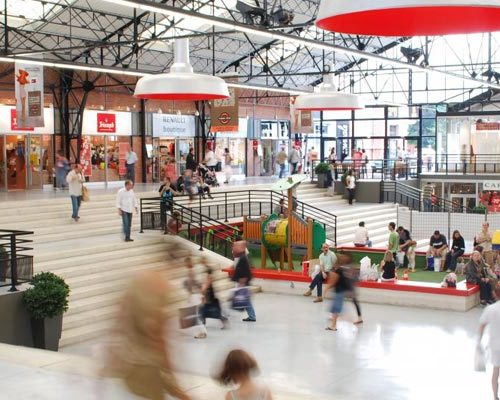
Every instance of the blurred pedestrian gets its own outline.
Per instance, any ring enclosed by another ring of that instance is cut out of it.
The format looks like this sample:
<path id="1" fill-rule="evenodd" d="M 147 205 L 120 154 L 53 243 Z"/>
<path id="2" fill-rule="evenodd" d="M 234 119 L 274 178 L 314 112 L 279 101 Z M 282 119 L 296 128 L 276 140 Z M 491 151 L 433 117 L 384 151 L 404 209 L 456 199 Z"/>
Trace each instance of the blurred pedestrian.
<path id="1" fill-rule="evenodd" d="M 495 400 L 499 400 L 498 385 L 500 366 L 500 337 L 497 332 L 500 332 L 500 300 L 500 288 L 497 284 L 494 291 L 495 297 L 498 301 L 494 304 L 489 306 L 484 310 L 480 319 L 479 335 L 478 340 L 478 347 L 486 329 L 489 331 L 488 338 L 488 346 L 490 354 L 490 361 L 493 365 L 492 378 L 491 382 L 494 398 Z"/>
<path id="2" fill-rule="evenodd" d="M 202 324 L 205 325 L 208 318 L 213 319 L 217 319 L 221 321 L 222 325 L 222 329 L 227 328 L 228 324 L 228 318 L 223 315 L 221 305 L 219 299 L 216 297 L 215 292 L 213 285 L 213 280 L 212 269 L 207 266 L 206 269 L 206 277 L 201 289 L 202 296 L 202 303 L 199 314 Z"/>
<path id="3" fill-rule="evenodd" d="M 56 155 L 55 169 L 56 171 L 56 186 L 59 190 L 63 190 L 66 186 L 66 174 L 70 171 L 70 167 L 68 159 L 63 155 L 62 151 L 58 151 Z"/>
<path id="4" fill-rule="evenodd" d="M 346 292 L 348 292 L 352 290 L 351 282 L 349 280 L 343 267 L 336 266 L 329 275 L 325 290 L 333 289 L 335 293 L 331 308 L 330 309 L 331 316 L 330 317 L 330 323 L 326 330 L 333 331 L 337 331 L 337 320 L 343 309 L 344 300 Z"/>
<path id="5" fill-rule="evenodd" d="M 122 297 L 119 312 L 117 316 L 112 334 L 113 341 L 107 349 L 105 365 L 102 371 L 102 375 L 120 378 L 131 393 L 142 398 L 153 400 L 163 400 L 166 394 L 178 399 L 185 400 L 191 399 L 179 385 L 175 376 L 168 349 L 167 340 L 169 336 L 167 329 L 165 310 L 168 306 L 169 300 L 167 294 L 172 291 L 162 273 L 154 271 L 148 271 L 142 273 L 133 280 Z"/>
<path id="6" fill-rule="evenodd" d="M 232 279 L 240 287 L 244 287 L 249 286 L 252 278 L 252 275 L 250 267 L 250 262 L 248 256 L 246 252 L 246 242 L 242 240 L 234 242 L 233 246 L 234 266 L 234 273 Z M 256 314 L 250 299 L 249 297 L 248 301 L 248 305 L 244 309 L 247 311 L 248 317 L 243 319 L 244 322 L 256 322 Z"/>
<path id="7" fill-rule="evenodd" d="M 293 146 L 291 151 L 289 155 L 289 163 L 291 164 L 292 168 L 291 175 L 295 174 L 299 171 L 298 170 L 297 168 L 301 158 L 299 152 L 295 146 Z"/>
<path id="8" fill-rule="evenodd" d="M 130 180 L 126 180 L 125 183 L 124 188 L 122 188 L 118 191 L 116 201 L 116 206 L 118 210 L 118 214 L 122 217 L 122 219 L 124 238 L 126 242 L 130 242 L 134 240 L 130 236 L 131 234 L 132 218 L 134 210 L 138 212 L 139 203 L 135 196 L 133 189 L 134 183 Z"/>
<path id="9" fill-rule="evenodd" d="M 80 219 L 79 214 L 79 209 L 81 204 L 83 191 L 83 183 L 86 182 L 82 172 L 82 168 L 80 164 L 75 164 L 73 170 L 66 176 L 66 180 L 68 184 L 69 188 L 69 192 L 71 200 L 72 206 L 72 220 L 73 218 L 77 223 Z"/>
<path id="10" fill-rule="evenodd" d="M 196 161 L 194 154 L 194 149 L 191 147 L 189 150 L 188 154 L 186 158 L 186 169 L 188 169 L 194 172 L 197 168 L 198 164 Z"/>
<path id="11" fill-rule="evenodd" d="M 235 385 L 238 387 L 230 391 L 225 395 L 225 400 L 272 400 L 272 395 L 269 389 L 265 386 L 259 385 L 254 382 L 253 377 L 259 372 L 258 365 L 255 359 L 244 350 L 237 349 L 229 352 L 224 362 L 223 368 L 217 375 L 216 379 L 223 385 Z"/>
<path id="12" fill-rule="evenodd" d="M 232 163 L 233 159 L 230 153 L 228 148 L 224 148 L 224 160 L 225 168 L 224 166 L 225 180 L 224 184 L 228 184 L 231 178 L 232 174 Z"/>
<path id="13" fill-rule="evenodd" d="M 356 179 L 353 174 L 353 170 L 349 170 L 346 179 L 346 188 L 348 192 L 348 202 L 351 206 L 353 203 L 353 199 L 354 201 L 355 195 Z"/>
<path id="14" fill-rule="evenodd" d="M 280 179 L 284 177 L 286 165 L 287 157 L 287 155 L 284 147 L 281 147 L 281 149 L 277 156 L 277 162 L 280 168 L 279 175 L 279 177 Z"/>

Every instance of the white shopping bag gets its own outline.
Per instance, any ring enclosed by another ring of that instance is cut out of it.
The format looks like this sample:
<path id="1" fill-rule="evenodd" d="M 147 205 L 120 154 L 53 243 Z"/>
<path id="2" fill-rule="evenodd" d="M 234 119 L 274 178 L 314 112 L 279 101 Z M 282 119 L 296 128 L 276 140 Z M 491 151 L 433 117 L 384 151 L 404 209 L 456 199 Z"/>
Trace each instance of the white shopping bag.
<path id="1" fill-rule="evenodd" d="M 371 260 L 367 255 L 360 260 L 360 274 L 359 279 L 364 281 L 371 280 L 372 274 L 372 267 Z"/>

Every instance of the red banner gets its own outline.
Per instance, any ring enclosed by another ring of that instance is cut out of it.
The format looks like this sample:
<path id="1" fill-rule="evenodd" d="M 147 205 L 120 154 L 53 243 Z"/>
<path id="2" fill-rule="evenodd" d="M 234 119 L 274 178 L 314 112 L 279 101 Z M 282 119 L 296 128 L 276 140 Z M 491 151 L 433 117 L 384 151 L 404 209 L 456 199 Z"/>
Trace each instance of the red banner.
<path id="1" fill-rule="evenodd" d="M 91 156 L 92 150 L 90 141 L 87 137 L 83 137 L 82 140 L 82 144 L 80 156 L 80 162 L 82 166 L 84 176 L 89 177 L 92 175 L 92 171 Z"/>
<path id="2" fill-rule="evenodd" d="M 496 131 L 500 130 L 500 122 L 477 122 L 476 125 L 476 130 L 479 131 L 486 131 L 484 130 L 491 131 Z"/>
<path id="3" fill-rule="evenodd" d="M 19 128 L 17 122 L 17 114 L 16 109 L 12 109 L 10 110 L 11 122 L 11 130 L 14 131 L 34 131 L 34 128 L 32 127 L 27 127 Z"/>
<path id="4" fill-rule="evenodd" d="M 115 114 L 107 113 L 97 113 L 97 132 L 100 133 L 116 133 L 116 116 Z"/>
<path id="5" fill-rule="evenodd" d="M 127 142 L 120 142 L 119 145 L 119 175 L 121 176 L 125 176 L 127 172 L 126 167 L 126 159 L 128 154 L 130 150 L 130 144 Z"/>

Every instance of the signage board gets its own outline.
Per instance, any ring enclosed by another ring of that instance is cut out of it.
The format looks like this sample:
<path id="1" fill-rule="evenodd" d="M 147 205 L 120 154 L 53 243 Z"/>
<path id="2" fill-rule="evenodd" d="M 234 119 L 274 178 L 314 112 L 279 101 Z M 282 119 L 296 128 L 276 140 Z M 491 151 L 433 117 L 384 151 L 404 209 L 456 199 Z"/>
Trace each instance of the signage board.
<path id="1" fill-rule="evenodd" d="M 195 137 L 195 117 L 193 116 L 173 114 L 153 114 L 153 137 Z"/>

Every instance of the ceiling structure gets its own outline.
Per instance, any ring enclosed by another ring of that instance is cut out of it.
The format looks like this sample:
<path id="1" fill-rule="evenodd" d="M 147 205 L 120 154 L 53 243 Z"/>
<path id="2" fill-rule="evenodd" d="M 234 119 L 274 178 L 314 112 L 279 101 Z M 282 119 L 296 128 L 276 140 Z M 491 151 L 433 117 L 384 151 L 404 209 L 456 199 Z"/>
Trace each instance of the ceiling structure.
<path id="1" fill-rule="evenodd" d="M 488 101 L 493 97 L 483 93 L 496 93 L 500 88 L 500 34 L 486 34 L 443 37 L 375 37 L 335 34 L 320 30 L 313 26 L 320 0 L 199 0 L 6 0 L 7 7 L 0 5 L 0 23 L 3 27 L 0 37 L 0 51 L 6 56 L 111 68 L 148 73 L 167 72 L 173 61 L 172 40 L 177 37 L 190 37 L 191 63 L 195 72 L 225 76 L 241 84 L 307 90 L 321 83 L 323 74 L 333 64 L 339 90 L 361 94 L 367 99 L 398 104 L 449 103 L 466 104 L 477 100 Z M 280 33 L 285 39 L 256 34 L 256 29 Z M 145 5 L 165 6 L 165 12 L 150 12 Z M 245 10 L 265 10 L 265 21 L 257 14 L 248 14 Z M 182 10 L 182 16 L 172 17 L 167 10 Z M 218 20 L 218 24 L 200 20 L 197 15 Z M 329 45 L 324 47 L 312 45 L 312 41 Z"/>

